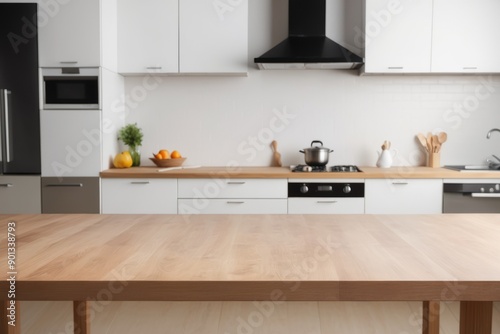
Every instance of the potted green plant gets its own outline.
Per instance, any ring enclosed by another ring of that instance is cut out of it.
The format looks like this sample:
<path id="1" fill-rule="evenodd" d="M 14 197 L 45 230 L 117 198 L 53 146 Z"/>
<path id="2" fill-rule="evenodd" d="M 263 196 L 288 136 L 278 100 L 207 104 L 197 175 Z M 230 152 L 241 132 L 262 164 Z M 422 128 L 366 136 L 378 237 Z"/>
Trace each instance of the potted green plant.
<path id="1" fill-rule="evenodd" d="M 142 144 L 143 134 L 141 129 L 137 126 L 137 122 L 133 124 L 128 124 L 123 127 L 119 130 L 119 134 L 118 139 L 122 141 L 126 145 L 129 147 L 129 151 L 131 155 L 133 162 L 132 166 L 140 166 L 140 153 L 138 149 Z"/>

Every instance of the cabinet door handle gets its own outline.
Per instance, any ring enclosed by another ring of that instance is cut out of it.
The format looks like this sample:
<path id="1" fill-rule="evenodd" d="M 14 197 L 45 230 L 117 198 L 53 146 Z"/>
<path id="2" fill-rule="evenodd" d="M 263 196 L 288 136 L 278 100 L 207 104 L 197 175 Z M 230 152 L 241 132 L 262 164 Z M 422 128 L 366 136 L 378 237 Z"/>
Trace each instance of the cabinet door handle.
<path id="1" fill-rule="evenodd" d="M 395 66 L 393 67 L 388 67 L 388 69 L 393 70 L 398 69 L 396 70 L 401 70 L 405 68 L 401 66 Z"/>
<path id="2" fill-rule="evenodd" d="M 243 204 L 246 202 L 242 201 L 227 201 L 227 204 Z"/>
<path id="3" fill-rule="evenodd" d="M 131 184 L 140 185 L 146 185 L 151 183 L 148 181 L 132 181 Z"/>
<path id="4" fill-rule="evenodd" d="M 11 188 L 13 187 L 13 184 L 9 183 L 5 183 L 7 184 L 0 184 L 0 187 Z"/>
<path id="5" fill-rule="evenodd" d="M 162 66 L 149 66 L 151 67 L 146 67 L 146 69 L 151 70 L 161 70 L 162 68 Z"/>
<path id="6" fill-rule="evenodd" d="M 315 203 L 322 204 L 333 204 L 338 202 L 336 201 L 318 201 Z"/>
<path id="7" fill-rule="evenodd" d="M 477 70 L 477 67 L 472 67 L 474 66 L 470 67 L 463 67 L 463 70 Z"/>
<path id="8" fill-rule="evenodd" d="M 230 181 L 226 183 L 229 185 L 242 185 L 246 183 L 247 182 L 241 181 Z"/>
<path id="9" fill-rule="evenodd" d="M 46 187 L 83 187 L 83 184 L 81 183 L 69 183 L 65 184 L 47 184 Z"/>
<path id="10" fill-rule="evenodd" d="M 76 64 L 79 62 L 77 61 L 62 61 L 59 63 L 64 64 Z"/>
<path id="11" fill-rule="evenodd" d="M 392 182 L 393 185 L 408 185 L 408 182 Z"/>

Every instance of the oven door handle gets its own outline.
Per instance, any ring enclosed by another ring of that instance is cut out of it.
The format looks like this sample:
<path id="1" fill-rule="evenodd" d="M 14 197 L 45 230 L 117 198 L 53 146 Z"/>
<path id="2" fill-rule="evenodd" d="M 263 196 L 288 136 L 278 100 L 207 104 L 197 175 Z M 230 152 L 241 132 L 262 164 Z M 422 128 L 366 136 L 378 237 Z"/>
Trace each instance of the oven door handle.
<path id="1" fill-rule="evenodd" d="M 500 193 L 471 193 L 471 197 L 478 198 L 500 198 Z"/>

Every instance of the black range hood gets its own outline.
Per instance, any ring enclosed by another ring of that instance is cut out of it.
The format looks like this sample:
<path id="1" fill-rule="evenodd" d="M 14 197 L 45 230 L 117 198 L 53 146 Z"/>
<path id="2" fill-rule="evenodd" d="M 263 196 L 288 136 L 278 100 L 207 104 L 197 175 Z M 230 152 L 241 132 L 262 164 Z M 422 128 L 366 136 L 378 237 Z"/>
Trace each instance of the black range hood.
<path id="1" fill-rule="evenodd" d="M 326 0 L 289 0 L 289 37 L 261 56 L 253 60 L 258 65 L 260 69 L 353 69 L 360 68 L 363 64 L 363 59 L 325 36 L 326 16 Z"/>

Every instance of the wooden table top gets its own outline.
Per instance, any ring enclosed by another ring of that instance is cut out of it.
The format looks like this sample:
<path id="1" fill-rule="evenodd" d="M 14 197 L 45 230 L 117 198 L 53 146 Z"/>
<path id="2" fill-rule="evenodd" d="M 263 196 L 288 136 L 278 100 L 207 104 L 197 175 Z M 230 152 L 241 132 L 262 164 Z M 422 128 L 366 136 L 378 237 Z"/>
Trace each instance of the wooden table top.
<path id="1" fill-rule="evenodd" d="M 82 300 L 110 295 L 113 300 L 267 300 L 280 297 L 291 300 L 500 300 L 500 215 L 490 214 L 480 215 L 465 215 L 185 215 L 0 215 L 0 270 L 4 278 L 0 283 L 0 300 L 7 297 L 7 223 L 13 221 L 16 226 L 16 299 L 21 300 Z"/>
<path id="2" fill-rule="evenodd" d="M 320 178 L 343 179 L 374 179 L 379 178 L 402 179 L 468 179 L 500 179 L 500 172 L 475 171 L 463 172 L 442 168 L 418 167 L 400 167 L 382 168 L 361 166 L 362 173 L 292 173 L 288 167 L 209 167 L 189 168 L 181 170 L 177 169 L 160 172 L 161 168 L 149 166 L 151 167 L 137 167 L 121 169 L 110 169 L 100 172 L 101 178 L 219 178 L 288 178 L 292 179 L 303 178 L 316 179 Z"/>

